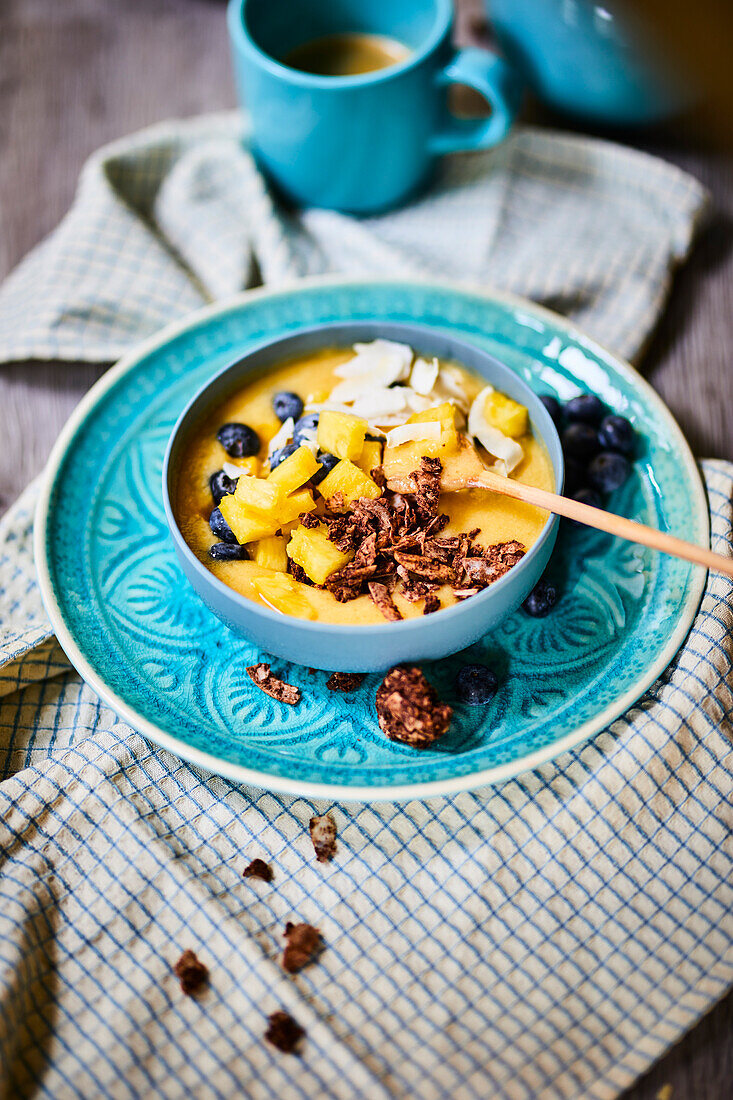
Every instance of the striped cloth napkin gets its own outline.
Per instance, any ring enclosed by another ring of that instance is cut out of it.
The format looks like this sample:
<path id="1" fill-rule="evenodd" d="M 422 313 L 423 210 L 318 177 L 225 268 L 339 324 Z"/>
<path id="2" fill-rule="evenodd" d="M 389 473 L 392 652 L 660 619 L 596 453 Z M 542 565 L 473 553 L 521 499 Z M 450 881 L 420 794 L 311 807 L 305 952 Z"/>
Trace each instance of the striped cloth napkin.
<path id="1" fill-rule="evenodd" d="M 37 490 L 32 485 L 0 524 L 0 1094 L 10 1097 L 103 1098 L 420 1098 L 461 1100 L 614 1097 L 700 1017 L 733 983 L 733 852 L 730 845 L 733 621 L 731 581 L 712 575 L 691 635 L 666 673 L 624 717 L 581 749 L 501 786 L 455 797 L 397 804 L 334 806 L 233 786 L 152 747 L 114 715 L 67 665 L 43 612 L 31 560 L 32 513 Z M 509 286 L 565 311 L 626 354 L 637 353 L 660 309 L 673 265 L 684 256 L 706 201 L 699 184 L 666 165 L 603 143 L 524 130 L 489 155 L 448 161 L 432 192 L 412 206 L 381 218 L 354 220 L 323 211 L 287 212 L 276 208 L 239 139 L 236 119 L 228 117 L 165 125 L 99 152 L 85 168 L 75 206 L 55 234 L 28 257 L 0 291 L 0 358 L 111 359 L 162 323 L 262 276 L 270 282 L 320 270 L 454 275 Z M 714 550 L 732 552 L 733 466 L 709 461 L 702 468 L 709 495 Z M 321 957 L 294 976 L 279 964 L 286 921 L 311 922 L 324 936 Z M 282 1053 L 263 1039 L 270 1013 L 285 1009 L 307 1031 L 299 1057 Z M 317 863 L 307 830 L 311 815 L 331 812 L 338 826 L 338 851 L 332 863 Z M 197 996 L 184 995 L 172 968 L 184 949 L 193 949 L 210 974 Z M 272 864 L 273 883 L 241 878 L 255 856 Z"/>

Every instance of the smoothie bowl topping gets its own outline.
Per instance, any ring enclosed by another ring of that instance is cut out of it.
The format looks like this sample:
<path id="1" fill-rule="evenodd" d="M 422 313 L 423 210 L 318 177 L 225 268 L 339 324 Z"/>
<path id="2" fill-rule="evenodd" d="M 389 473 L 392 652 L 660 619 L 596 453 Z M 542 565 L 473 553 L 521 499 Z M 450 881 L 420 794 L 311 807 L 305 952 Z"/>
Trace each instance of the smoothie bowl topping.
<path id="1" fill-rule="evenodd" d="M 510 570 L 540 535 L 547 516 L 531 506 L 480 491 L 445 492 L 440 488 L 443 468 L 462 448 L 473 447 L 487 468 L 547 489 L 554 487 L 553 467 L 546 450 L 531 431 L 527 408 L 461 365 L 418 355 L 406 343 L 377 339 L 347 348 L 320 349 L 291 358 L 259 376 L 250 377 L 200 425 L 182 460 L 173 507 L 182 535 L 201 562 L 225 584 L 262 605 L 297 618 L 358 625 L 399 620 L 432 613 L 476 595 Z"/>

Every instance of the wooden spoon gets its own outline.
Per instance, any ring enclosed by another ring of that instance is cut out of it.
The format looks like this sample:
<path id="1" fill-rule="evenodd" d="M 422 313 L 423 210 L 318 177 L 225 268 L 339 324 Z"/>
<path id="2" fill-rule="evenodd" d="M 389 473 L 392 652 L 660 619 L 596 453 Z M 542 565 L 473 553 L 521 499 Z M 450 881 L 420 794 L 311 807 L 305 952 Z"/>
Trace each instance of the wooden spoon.
<path id="1" fill-rule="evenodd" d="M 721 572 L 733 578 L 733 558 L 728 558 L 650 527 L 603 510 L 533 486 L 527 485 L 487 470 L 475 448 L 465 436 L 461 436 L 457 453 L 444 457 L 440 488 L 448 493 L 471 488 L 483 488 L 527 503 L 618 537 Z M 415 492 L 408 467 L 415 468 L 414 455 L 400 455 L 400 448 L 385 448 L 383 466 L 388 488 L 396 492 Z"/>

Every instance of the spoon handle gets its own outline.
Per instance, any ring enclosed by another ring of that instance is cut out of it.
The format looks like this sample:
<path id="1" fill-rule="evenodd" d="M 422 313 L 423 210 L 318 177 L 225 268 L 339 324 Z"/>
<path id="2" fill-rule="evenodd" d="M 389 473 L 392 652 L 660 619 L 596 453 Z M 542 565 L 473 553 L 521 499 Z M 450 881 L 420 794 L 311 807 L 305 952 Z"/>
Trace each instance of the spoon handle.
<path id="1" fill-rule="evenodd" d="M 528 485 L 485 471 L 477 476 L 473 484 L 539 507 L 545 510 L 624 539 L 723 573 L 733 578 L 733 559 L 715 553 L 710 550 L 609 512 L 533 486 Z"/>

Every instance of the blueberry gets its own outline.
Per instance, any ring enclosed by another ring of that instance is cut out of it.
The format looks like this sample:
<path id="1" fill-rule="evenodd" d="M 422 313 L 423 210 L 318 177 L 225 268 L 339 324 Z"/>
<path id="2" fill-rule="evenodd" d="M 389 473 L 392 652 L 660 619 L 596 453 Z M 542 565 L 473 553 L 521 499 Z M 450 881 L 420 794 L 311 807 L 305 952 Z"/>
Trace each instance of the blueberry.
<path id="1" fill-rule="evenodd" d="M 315 473 L 311 479 L 312 483 L 318 485 L 335 466 L 339 461 L 338 457 L 326 452 L 320 452 L 317 456 L 317 460 L 320 464 L 321 468 Z"/>
<path id="2" fill-rule="evenodd" d="M 241 545 L 224 542 L 214 543 L 208 552 L 212 559 L 216 561 L 236 561 L 247 560 L 249 556 L 245 547 Z"/>
<path id="3" fill-rule="evenodd" d="M 290 391 L 281 391 L 274 394 L 272 400 L 273 409 L 278 418 L 283 422 L 291 417 L 296 420 L 301 417 L 303 410 L 303 402 L 299 396 L 295 393 Z"/>
<path id="4" fill-rule="evenodd" d="M 601 400 L 593 394 L 584 394 L 566 401 L 564 412 L 569 421 L 596 424 L 603 418 L 606 412 L 606 408 Z"/>
<path id="5" fill-rule="evenodd" d="M 558 400 L 554 397 L 550 395 L 540 395 L 539 399 L 552 419 L 556 427 L 559 427 L 562 419 L 562 408 Z"/>
<path id="6" fill-rule="evenodd" d="M 582 487 L 572 495 L 572 499 L 584 504 L 594 507 L 602 507 L 602 500 L 598 493 L 593 489 L 586 487 Z M 574 520 L 567 521 L 574 527 L 579 528 L 587 526 L 575 520 Z"/>
<path id="7" fill-rule="evenodd" d="M 218 506 L 223 497 L 234 492 L 236 487 L 236 481 L 228 477 L 223 470 L 219 470 L 210 476 L 209 483 L 215 507 Z"/>
<path id="8" fill-rule="evenodd" d="M 528 596 L 522 605 L 527 614 L 533 617 L 545 617 L 551 611 L 558 599 L 557 589 L 543 578 L 538 583 Z"/>
<path id="9" fill-rule="evenodd" d="M 237 539 L 224 518 L 218 506 L 211 513 L 209 520 L 209 525 L 213 534 L 222 541 L 233 544 L 237 543 Z"/>
<path id="10" fill-rule="evenodd" d="M 587 459 L 594 455 L 599 449 L 598 434 L 596 430 L 588 424 L 582 423 L 573 423 L 563 431 L 561 439 L 564 452 L 571 457 L 579 459 Z"/>
<path id="11" fill-rule="evenodd" d="M 486 705 L 496 693 L 498 686 L 498 680 L 496 674 L 485 665 L 475 664 L 463 666 L 456 677 L 456 691 L 460 701 L 472 706 Z"/>
<path id="12" fill-rule="evenodd" d="M 256 432 L 247 425 L 239 423 L 227 423 L 220 428 L 217 435 L 218 440 L 230 456 L 238 458 L 256 455 L 260 449 L 260 439 Z"/>
<path id="13" fill-rule="evenodd" d="M 274 452 L 269 458 L 270 470 L 273 470 L 298 449 L 298 445 L 294 442 L 285 445 Z"/>
<path id="14" fill-rule="evenodd" d="M 317 428 L 319 420 L 319 413 L 310 413 L 300 417 L 295 424 L 293 434 L 293 442 L 300 444 L 305 433 L 313 433 Z"/>
<path id="15" fill-rule="evenodd" d="M 618 415 L 609 415 L 602 420 L 598 433 L 600 444 L 603 450 L 616 452 L 626 455 L 631 454 L 634 448 L 635 436 L 634 428 L 626 418 Z"/>
<path id="16" fill-rule="evenodd" d="M 584 465 L 571 457 L 565 458 L 565 477 L 564 494 L 567 496 L 572 496 L 580 489 L 586 485 L 586 471 Z"/>
<path id="17" fill-rule="evenodd" d="M 623 456 L 614 452 L 604 451 L 596 456 L 588 466 L 588 480 L 591 486 L 602 493 L 609 493 L 620 487 L 627 480 L 631 468 L 627 459 Z"/>

